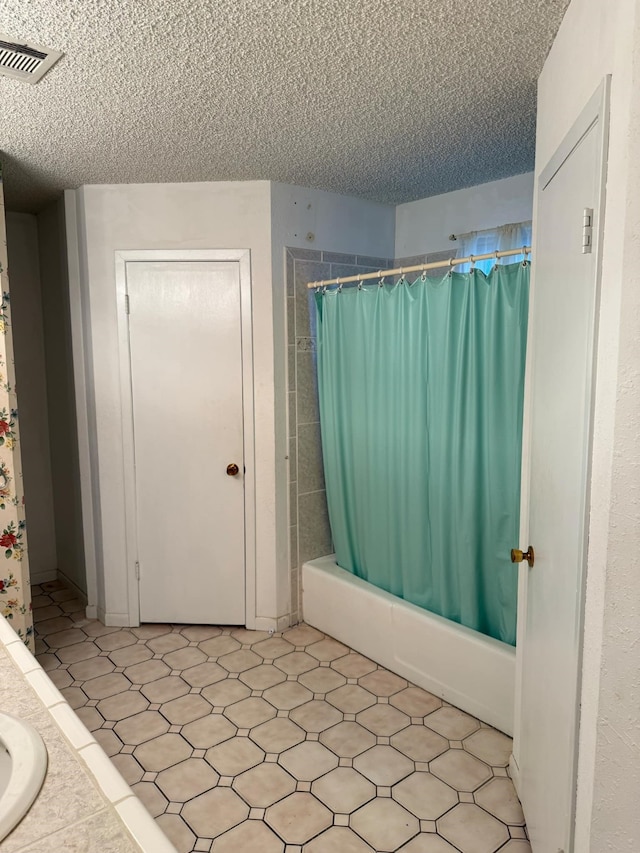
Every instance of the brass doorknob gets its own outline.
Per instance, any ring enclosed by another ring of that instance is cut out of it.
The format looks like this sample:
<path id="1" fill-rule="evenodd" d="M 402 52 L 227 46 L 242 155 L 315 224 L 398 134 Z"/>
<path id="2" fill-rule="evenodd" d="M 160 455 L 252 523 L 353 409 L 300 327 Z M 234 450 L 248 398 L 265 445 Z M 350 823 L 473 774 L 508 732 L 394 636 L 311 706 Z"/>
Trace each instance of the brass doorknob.
<path id="1" fill-rule="evenodd" d="M 529 546 L 528 550 L 524 552 L 518 549 L 511 549 L 511 563 L 519 563 L 524 561 L 528 562 L 530 568 L 534 567 L 534 562 L 535 556 L 533 547 Z"/>
<path id="2" fill-rule="evenodd" d="M 236 476 L 239 472 L 239 468 L 237 464 L 235 463 L 231 463 L 227 465 L 226 472 L 228 476 Z"/>

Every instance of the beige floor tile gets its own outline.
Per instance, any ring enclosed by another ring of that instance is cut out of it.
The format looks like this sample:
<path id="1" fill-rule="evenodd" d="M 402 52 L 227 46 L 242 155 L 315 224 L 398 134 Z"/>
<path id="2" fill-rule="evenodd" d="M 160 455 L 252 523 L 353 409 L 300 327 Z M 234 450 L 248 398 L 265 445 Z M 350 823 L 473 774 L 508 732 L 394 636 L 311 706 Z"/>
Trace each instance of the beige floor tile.
<path id="1" fill-rule="evenodd" d="M 130 690 L 130 683 L 126 677 L 120 673 L 113 672 L 108 674 L 93 678 L 83 682 L 83 690 L 90 699 L 99 700 Z"/>
<path id="2" fill-rule="evenodd" d="M 166 676 L 143 685 L 140 692 L 152 703 L 164 703 L 189 693 L 191 687 L 180 676 Z"/>
<path id="3" fill-rule="evenodd" d="M 465 749 L 483 761 L 493 766 L 506 767 L 509 763 L 512 747 L 512 739 L 494 729 L 482 728 L 466 739 L 464 745 Z"/>
<path id="4" fill-rule="evenodd" d="M 260 655 L 263 659 L 272 660 L 294 651 L 295 647 L 288 641 L 281 637 L 272 637 L 255 644 L 251 647 L 253 652 Z"/>
<path id="5" fill-rule="evenodd" d="M 283 632 L 282 637 L 296 647 L 301 647 L 309 645 L 323 639 L 325 635 L 321 632 L 309 625 L 302 623 Z"/>
<path id="6" fill-rule="evenodd" d="M 51 634 L 65 630 L 73 627 L 73 622 L 68 617 L 64 615 L 60 608 L 56 606 L 52 606 L 43 609 L 34 615 L 34 624 L 39 636 L 46 637 Z M 41 615 L 46 612 L 48 615 L 45 617 Z M 38 617 L 42 617 L 42 620 Z"/>
<path id="7" fill-rule="evenodd" d="M 324 746 L 317 742 L 306 741 L 280 754 L 279 763 L 299 781 L 311 782 L 334 768 L 338 767 L 338 757 Z"/>
<path id="8" fill-rule="evenodd" d="M 126 782 L 131 786 L 141 781 L 144 773 L 144 770 L 132 755 L 120 753 L 113 756 L 111 760 Z"/>
<path id="9" fill-rule="evenodd" d="M 211 685 L 227 678 L 228 674 L 223 668 L 213 661 L 206 661 L 181 671 L 181 676 L 190 686 L 202 688 Z"/>
<path id="10" fill-rule="evenodd" d="M 116 722 L 139 713 L 148 709 L 149 703 L 145 697 L 138 691 L 128 690 L 102 700 L 98 702 L 97 709 L 103 717 L 107 720 Z"/>
<path id="11" fill-rule="evenodd" d="M 532 853 L 532 849 L 528 840 L 511 839 L 504 847 L 500 848 L 500 853 Z"/>
<path id="12" fill-rule="evenodd" d="M 153 782 L 140 782 L 133 785 L 132 789 L 136 795 L 141 801 L 147 810 L 153 817 L 157 817 L 163 813 L 168 805 L 168 801 L 162 793 Z"/>
<path id="13" fill-rule="evenodd" d="M 162 709 L 162 713 L 171 724 L 176 725 L 184 725 L 211 713 L 212 707 L 208 701 L 200 695 L 196 694 L 188 694 L 179 698 L 170 701 L 163 704 Z"/>
<path id="14" fill-rule="evenodd" d="M 61 662 L 55 654 L 46 652 L 43 654 L 38 654 L 37 659 L 44 671 L 50 672 L 59 667 Z"/>
<path id="15" fill-rule="evenodd" d="M 449 749 L 449 743 L 447 739 L 437 734 L 427 727 L 419 725 L 412 725 L 397 733 L 390 738 L 390 744 L 416 762 L 429 762 L 437 756 Z"/>
<path id="16" fill-rule="evenodd" d="M 354 758 L 353 767 L 377 786 L 392 786 L 411 773 L 414 769 L 413 763 L 407 757 L 390 746 L 384 745 L 377 745 Z"/>
<path id="17" fill-rule="evenodd" d="M 150 659 L 154 654 L 146 645 L 138 644 L 137 645 L 128 647 L 110 652 L 109 658 L 117 667 L 126 667 L 143 662 Z"/>
<path id="18" fill-rule="evenodd" d="M 231 631 L 231 635 L 243 645 L 252 645 L 265 640 L 269 639 L 271 635 L 266 631 L 260 631 L 243 628 L 236 628 Z"/>
<path id="19" fill-rule="evenodd" d="M 503 824 L 474 804 L 460 803 L 437 822 L 438 833 L 455 846 L 467 853 L 493 853 L 510 838 L 508 832 Z"/>
<path id="20" fill-rule="evenodd" d="M 326 695 L 326 700 L 331 704 L 344 713 L 355 714 L 377 703 L 376 697 L 360 686 L 353 684 L 347 684 L 331 692 Z"/>
<path id="21" fill-rule="evenodd" d="M 72 709 L 76 710 L 84 706 L 88 700 L 87 696 L 80 688 L 74 687 L 61 688 L 61 693 Z"/>
<path id="22" fill-rule="evenodd" d="M 218 663 L 230 673 L 240 673 L 257 666 L 262 663 L 262 659 L 250 650 L 242 649 L 228 654 L 218 658 Z"/>
<path id="23" fill-rule="evenodd" d="M 264 758 L 264 752 L 251 739 L 244 737 L 238 737 L 228 740 L 206 751 L 206 759 L 221 776 L 235 776 L 262 762 Z"/>
<path id="24" fill-rule="evenodd" d="M 86 635 L 92 638 L 96 638 L 107 634 L 121 631 L 122 629 L 116 626 L 107 626 L 96 620 L 92 620 L 84 626 L 83 630 Z"/>
<path id="25" fill-rule="evenodd" d="M 289 711 L 309 701 L 313 698 L 313 693 L 298 682 L 287 681 L 263 691 L 263 697 L 278 709 Z"/>
<path id="26" fill-rule="evenodd" d="M 33 619 L 36 630 L 40 633 L 50 633 L 50 631 L 43 627 L 48 623 L 53 621 L 64 615 L 64 611 L 54 602 L 47 596 L 47 603 L 40 607 L 34 607 L 33 612 Z M 52 630 L 60 630 L 58 627 Z"/>
<path id="27" fill-rule="evenodd" d="M 249 808 L 239 796 L 229 788 L 215 788 L 186 803 L 182 811 L 182 815 L 189 825 L 198 836 L 210 837 L 214 838 L 243 822 L 248 816 Z"/>
<path id="28" fill-rule="evenodd" d="M 95 639 L 96 644 L 103 650 L 111 651 L 137 644 L 137 639 L 134 634 L 126 630 L 121 631 L 99 637 Z"/>
<path id="29" fill-rule="evenodd" d="M 240 643 L 232 637 L 228 635 L 221 635 L 199 643 L 199 649 L 210 657 L 215 658 L 219 657 L 240 649 Z"/>
<path id="30" fill-rule="evenodd" d="M 450 749 L 431 762 L 429 771 L 457 790 L 463 792 L 473 792 L 492 777 L 492 770 L 483 762 L 461 749 Z M 510 780 L 505 780 L 512 786 Z"/>
<path id="31" fill-rule="evenodd" d="M 352 768 L 338 767 L 312 783 L 311 792 L 334 812 L 347 814 L 354 811 L 376 796 L 376 786 Z"/>
<path id="32" fill-rule="evenodd" d="M 264 699 L 256 697 L 249 697 L 226 708 L 224 713 L 227 718 L 239 728 L 249 729 L 259 725 L 276 716 L 276 709 Z"/>
<path id="33" fill-rule="evenodd" d="M 513 825 L 524 825 L 524 817 L 521 805 L 516 794 L 513 783 L 506 777 L 492 779 L 479 790 L 475 791 L 475 799 L 476 803 L 505 823 Z"/>
<path id="34" fill-rule="evenodd" d="M 54 669 L 48 673 L 48 676 L 54 685 L 59 689 L 65 688 L 70 686 L 74 680 L 68 670 L 60 669 Z"/>
<path id="35" fill-rule="evenodd" d="M 134 684 L 145 684 L 157 680 L 170 674 L 170 668 L 161 660 L 160 659 L 149 660 L 129 666 L 124 669 L 124 675 Z"/>
<path id="36" fill-rule="evenodd" d="M 181 734 L 195 749 L 207 749 L 227 740 L 236 734 L 237 728 L 225 717 L 218 714 L 210 714 L 182 727 Z"/>
<path id="37" fill-rule="evenodd" d="M 86 641 L 81 643 L 63 648 L 56 651 L 56 656 L 62 663 L 69 664 L 85 660 L 96 657 L 100 654 L 100 649 L 92 642 Z"/>
<path id="38" fill-rule="evenodd" d="M 319 740 L 339 756 L 343 758 L 353 758 L 375 745 L 376 739 L 374 735 L 356 722 L 345 721 L 338 724 L 320 734 Z"/>
<path id="39" fill-rule="evenodd" d="M 333 661 L 330 666 L 338 672 L 348 678 L 354 678 L 358 679 L 376 670 L 377 666 L 374 662 L 358 653 L 352 652 L 351 653 Z"/>
<path id="40" fill-rule="evenodd" d="M 118 722 L 115 727 L 115 731 L 123 742 L 132 745 L 138 745 L 159 736 L 167 731 L 170 725 L 165 718 L 155 711 L 146 710 Z"/>
<path id="41" fill-rule="evenodd" d="M 92 707 L 86 707 L 86 706 L 77 709 L 75 713 L 90 732 L 94 731 L 102 726 L 104 722 L 103 718 L 96 708 Z"/>
<path id="42" fill-rule="evenodd" d="M 349 653 L 350 649 L 332 638 L 325 637 L 325 638 L 306 647 L 306 652 L 315 658 L 319 661 L 329 662 L 343 657 Z"/>
<path id="43" fill-rule="evenodd" d="M 324 700 L 313 700 L 303 705 L 299 706 L 290 712 L 289 716 L 293 721 L 307 732 L 314 733 L 319 733 L 333 726 L 342 721 L 342 713 L 334 707 Z"/>
<path id="44" fill-rule="evenodd" d="M 226 707 L 249 696 L 252 691 L 246 685 L 237 679 L 226 679 L 226 680 L 216 683 L 203 689 L 202 694 L 213 707 Z"/>
<path id="45" fill-rule="evenodd" d="M 455 708 L 450 706 L 445 706 L 435 711 L 424 719 L 424 723 L 430 728 L 450 740 L 461 740 L 466 737 L 479 728 L 479 723 L 474 718 Z"/>
<path id="46" fill-rule="evenodd" d="M 210 626 L 206 625 L 200 626 L 194 625 L 192 626 L 187 626 L 182 628 L 180 633 L 190 642 L 200 642 L 219 636 L 221 633 L 221 629 L 215 626 Z"/>
<path id="47" fill-rule="evenodd" d="M 133 754 L 138 763 L 148 772 L 160 772 L 189 758 L 192 753 L 192 746 L 178 733 L 166 733 L 141 745 L 137 746 Z"/>
<path id="48" fill-rule="evenodd" d="M 245 820 L 244 822 L 215 839 L 212 849 L 212 853 L 283 853 L 285 844 L 260 820 Z"/>
<path id="49" fill-rule="evenodd" d="M 240 679 L 249 686 L 253 690 L 265 690 L 280 683 L 285 681 L 286 675 L 276 667 L 270 664 L 262 664 L 240 673 Z"/>
<path id="50" fill-rule="evenodd" d="M 109 658 L 105 657 L 96 657 L 70 665 L 68 671 L 75 681 L 84 681 L 111 673 L 115 667 Z"/>
<path id="51" fill-rule="evenodd" d="M 233 783 L 234 790 L 253 808 L 266 808 L 295 791 L 296 787 L 296 780 L 277 764 L 267 763 L 262 763 L 236 777 Z"/>
<path id="52" fill-rule="evenodd" d="M 279 658 L 275 662 L 276 666 L 288 675 L 299 675 L 313 669 L 318 666 L 318 661 L 305 652 L 292 652 Z"/>
<path id="53" fill-rule="evenodd" d="M 418 833 L 419 829 L 418 820 L 392 799 L 378 798 L 363 806 L 351 816 L 350 826 L 374 849 L 380 853 L 389 853 L 398 849 L 404 843 Z"/>
<path id="54" fill-rule="evenodd" d="M 305 732 L 291 720 L 284 718 L 275 718 L 257 727 L 251 731 L 251 738 L 267 753 L 279 753 L 299 743 L 305 739 Z"/>
<path id="55" fill-rule="evenodd" d="M 430 833 L 421 833 L 401 848 L 399 853 L 461 853 L 458 849 L 453 847 L 440 836 Z"/>
<path id="56" fill-rule="evenodd" d="M 55 650 L 83 642 L 86 638 L 82 630 L 75 628 L 70 628 L 46 635 L 46 641 L 50 647 Z"/>
<path id="57" fill-rule="evenodd" d="M 346 827 L 335 826 L 329 828 L 307 844 L 303 848 L 304 853 L 372 853 L 372 848 L 350 829 Z"/>
<path id="58" fill-rule="evenodd" d="M 333 821 L 333 814 L 314 797 L 308 793 L 297 792 L 292 794 L 266 810 L 265 820 L 287 844 L 298 845 L 303 844 L 331 825 Z"/>
<path id="59" fill-rule="evenodd" d="M 166 814 L 157 818 L 158 823 L 164 832 L 175 846 L 179 853 L 190 853 L 194 848 L 196 839 L 193 833 L 179 815 Z"/>
<path id="60" fill-rule="evenodd" d="M 194 758 L 189 758 L 160 772 L 156 779 L 156 783 L 168 800 L 173 801 L 185 802 L 216 786 L 219 776 L 204 759 Z"/>
<path id="61" fill-rule="evenodd" d="M 436 820 L 458 803 L 458 797 L 456 791 L 434 776 L 426 772 L 415 772 L 394 786 L 392 793 L 393 798 L 400 803 L 420 820 Z"/>
<path id="62" fill-rule="evenodd" d="M 377 696 L 393 696 L 394 693 L 398 693 L 407 686 L 407 682 L 398 675 L 385 669 L 376 669 L 375 672 L 371 672 L 359 680 L 360 686 Z"/>
<path id="63" fill-rule="evenodd" d="M 314 693 L 326 694 L 346 684 L 346 677 L 329 667 L 317 667 L 299 676 L 298 682 Z"/>
<path id="64" fill-rule="evenodd" d="M 389 705 L 377 704 L 361 712 L 357 716 L 357 721 L 378 736 L 391 736 L 409 725 L 411 721 L 409 717 L 397 709 Z"/>
<path id="65" fill-rule="evenodd" d="M 439 708 L 442 704 L 440 699 L 429 693 L 416 687 L 408 687 L 403 690 L 393 695 L 389 700 L 391 704 L 411 717 L 423 717 Z"/>
<path id="66" fill-rule="evenodd" d="M 164 624 L 144 624 L 130 630 L 141 640 L 149 640 L 171 632 L 171 626 Z"/>
<path id="67" fill-rule="evenodd" d="M 99 729 L 93 732 L 93 736 L 98 743 L 109 757 L 113 757 L 121 751 L 123 744 L 113 731 L 109 729 Z"/>
<path id="68" fill-rule="evenodd" d="M 183 670 L 200 664 L 206 661 L 207 655 L 197 647 L 192 647 L 188 646 L 163 655 L 163 661 L 174 670 Z"/>
<path id="69" fill-rule="evenodd" d="M 145 644 L 156 654 L 166 654 L 187 646 L 189 642 L 187 638 L 178 633 L 173 632 L 169 634 L 164 634 L 158 637 L 148 640 Z"/>

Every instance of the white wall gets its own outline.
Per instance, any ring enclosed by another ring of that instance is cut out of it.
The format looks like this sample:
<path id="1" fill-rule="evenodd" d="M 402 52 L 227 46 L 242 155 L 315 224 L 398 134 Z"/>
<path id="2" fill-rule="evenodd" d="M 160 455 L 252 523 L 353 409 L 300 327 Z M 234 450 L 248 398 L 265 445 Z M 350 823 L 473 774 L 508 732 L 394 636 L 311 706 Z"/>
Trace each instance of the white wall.
<path id="1" fill-rule="evenodd" d="M 128 624 L 127 573 L 124 543 L 124 492 L 114 257 L 116 250 L 196 248 L 251 249 L 254 353 L 255 409 L 257 581 L 256 616 L 267 618 L 279 617 L 275 523 L 275 481 L 274 374 L 271 281 L 270 192 L 268 182 L 223 183 L 211 183 L 86 186 L 76 192 L 80 242 L 81 275 L 86 314 L 87 384 L 90 388 L 90 430 L 95 434 L 91 450 L 93 456 L 98 612 L 114 624 Z"/>
<path id="2" fill-rule="evenodd" d="M 533 172 L 520 175 L 400 205 L 396 209 L 396 224 L 395 257 L 399 258 L 433 252 L 437 252 L 456 247 L 456 243 L 448 239 L 451 234 L 461 234 L 531 219 L 533 203 Z"/>
<path id="3" fill-rule="evenodd" d="M 38 258 L 38 234 L 36 217 L 28 214 L 6 213 L 7 243 L 11 281 L 11 296 L 16 382 L 19 392 L 20 439 L 22 446 L 22 461 L 28 529 L 29 563 L 32 584 L 55 579 L 57 564 L 51 467 L 49 442 L 44 342 L 40 278 Z"/>
<path id="4" fill-rule="evenodd" d="M 47 397 L 56 541 L 57 571 L 83 598 L 87 590 L 84 553 L 81 498 L 79 484 L 78 446 L 76 425 L 73 363 L 71 345 L 70 300 L 65 239 L 64 205 L 61 198 L 38 214 L 38 243 L 40 267 L 47 390 Z"/>
<path id="5" fill-rule="evenodd" d="M 309 249 L 379 257 L 394 257 L 395 207 L 324 191 L 277 183 L 271 183 L 272 284 L 273 302 L 276 427 L 276 456 L 278 564 L 281 570 L 278 588 L 280 612 L 285 612 L 289 605 L 288 572 L 285 580 L 285 573 L 289 563 L 288 460 L 287 389 L 287 353 L 285 259 L 285 248 Z"/>
<path id="6" fill-rule="evenodd" d="M 640 343 L 640 207 L 637 194 L 640 186 L 640 107 L 637 96 L 640 85 L 639 0 L 572 0 L 539 81 L 536 175 L 540 173 L 605 74 L 612 74 L 610 133 L 602 266 L 602 280 L 594 421 L 594 437 L 579 755 L 575 853 L 640 850 L 640 755 L 638 742 L 640 731 L 640 585 L 638 578 L 640 539 L 638 472 L 640 468 Z"/>

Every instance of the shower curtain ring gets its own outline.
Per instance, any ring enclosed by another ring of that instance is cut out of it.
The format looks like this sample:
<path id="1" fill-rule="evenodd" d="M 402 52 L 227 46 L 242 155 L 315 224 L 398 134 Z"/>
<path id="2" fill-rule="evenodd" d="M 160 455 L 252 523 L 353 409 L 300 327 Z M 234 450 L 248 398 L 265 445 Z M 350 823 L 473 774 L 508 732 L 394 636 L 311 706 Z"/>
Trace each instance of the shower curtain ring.
<path id="1" fill-rule="evenodd" d="M 470 268 L 469 272 L 472 273 L 476 272 L 475 271 L 475 260 L 474 256 L 470 254 L 469 257 L 470 264 Z"/>
<path id="2" fill-rule="evenodd" d="M 361 291 L 362 289 L 362 287 L 361 274 L 358 274 L 357 277 L 358 286 L 358 290 Z"/>
<path id="3" fill-rule="evenodd" d="M 343 286 L 340 282 L 340 281 L 339 277 L 336 277 L 336 284 L 338 285 L 337 292 L 340 293 L 342 292 L 342 288 Z"/>
<path id="4" fill-rule="evenodd" d="M 378 280 L 379 278 L 378 285 L 379 287 L 383 287 L 384 283 L 384 278 L 382 274 L 382 270 L 378 270 Z"/>
<path id="5" fill-rule="evenodd" d="M 528 248 L 525 244 L 522 248 L 523 254 L 524 256 L 522 266 L 526 268 L 528 261 L 527 257 L 529 253 L 527 250 Z"/>
<path id="6" fill-rule="evenodd" d="M 449 264 L 448 277 L 452 277 L 454 263 L 454 259 L 453 257 L 449 259 Z"/>

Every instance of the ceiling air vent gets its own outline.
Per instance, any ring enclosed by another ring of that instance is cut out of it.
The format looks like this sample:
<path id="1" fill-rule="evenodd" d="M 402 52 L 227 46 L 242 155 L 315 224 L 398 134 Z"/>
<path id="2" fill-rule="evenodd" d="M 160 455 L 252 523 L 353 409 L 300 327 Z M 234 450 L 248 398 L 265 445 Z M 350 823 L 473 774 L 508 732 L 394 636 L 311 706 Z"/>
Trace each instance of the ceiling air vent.
<path id="1" fill-rule="evenodd" d="M 9 37 L 4 34 L 0 33 L 0 75 L 8 76 L 32 84 L 37 83 L 62 55 L 62 52 L 32 44 L 19 44 L 11 41 Z"/>

